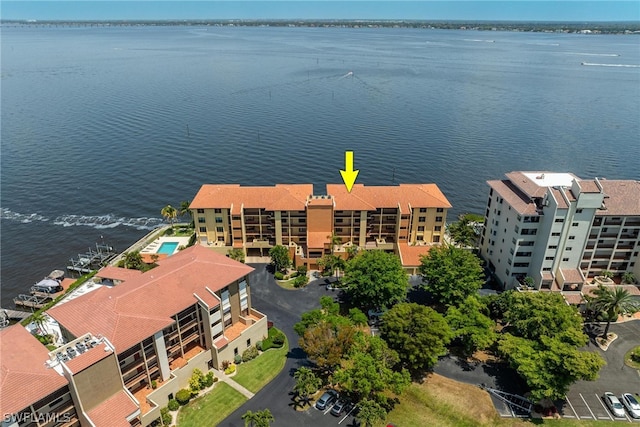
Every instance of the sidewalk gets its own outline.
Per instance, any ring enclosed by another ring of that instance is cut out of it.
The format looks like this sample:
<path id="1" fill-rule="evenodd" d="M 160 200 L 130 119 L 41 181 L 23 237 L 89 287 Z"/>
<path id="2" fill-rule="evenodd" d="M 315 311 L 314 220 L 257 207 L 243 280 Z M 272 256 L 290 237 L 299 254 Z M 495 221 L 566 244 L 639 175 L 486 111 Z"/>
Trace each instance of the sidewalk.
<path id="1" fill-rule="evenodd" d="M 212 369 L 216 377 L 218 377 L 220 381 L 226 383 L 249 399 L 250 399 L 255 395 L 253 393 L 235 381 L 230 377 L 220 370 Z"/>

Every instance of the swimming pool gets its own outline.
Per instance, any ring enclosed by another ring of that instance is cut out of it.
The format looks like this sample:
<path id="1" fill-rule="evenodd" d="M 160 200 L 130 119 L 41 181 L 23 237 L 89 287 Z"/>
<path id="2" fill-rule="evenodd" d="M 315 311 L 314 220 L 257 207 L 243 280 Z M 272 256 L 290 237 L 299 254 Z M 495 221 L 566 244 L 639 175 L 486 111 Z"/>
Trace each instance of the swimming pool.
<path id="1" fill-rule="evenodd" d="M 177 242 L 163 242 L 156 252 L 158 254 L 163 254 L 172 255 L 175 251 L 177 247 L 180 244 Z"/>

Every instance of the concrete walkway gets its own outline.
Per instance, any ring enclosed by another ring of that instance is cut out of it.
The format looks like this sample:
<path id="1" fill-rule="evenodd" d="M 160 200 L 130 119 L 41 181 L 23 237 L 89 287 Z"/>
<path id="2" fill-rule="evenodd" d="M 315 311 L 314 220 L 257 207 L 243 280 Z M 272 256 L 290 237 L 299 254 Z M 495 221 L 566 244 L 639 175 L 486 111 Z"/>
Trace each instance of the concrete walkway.
<path id="1" fill-rule="evenodd" d="M 230 377 L 220 370 L 212 369 L 216 377 L 218 377 L 221 382 L 224 382 L 242 394 L 249 399 L 253 398 L 254 394 L 250 391 L 235 381 Z"/>

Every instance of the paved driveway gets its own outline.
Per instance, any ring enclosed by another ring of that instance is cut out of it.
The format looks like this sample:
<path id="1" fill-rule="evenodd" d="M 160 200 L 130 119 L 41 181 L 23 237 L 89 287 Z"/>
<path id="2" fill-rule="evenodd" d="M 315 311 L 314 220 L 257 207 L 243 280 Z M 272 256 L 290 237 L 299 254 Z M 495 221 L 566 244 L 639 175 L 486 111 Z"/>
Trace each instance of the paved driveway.
<path id="1" fill-rule="evenodd" d="M 614 420 L 612 414 L 604 405 L 602 398 L 604 392 L 609 391 L 618 396 L 625 392 L 640 394 L 640 376 L 637 371 L 624 364 L 624 355 L 632 348 L 640 344 L 640 320 L 635 320 L 623 323 L 611 325 L 610 331 L 615 333 L 619 336 L 609 347 L 607 351 L 602 351 L 595 343 L 594 338 L 603 331 L 603 326 L 597 325 L 587 325 L 587 331 L 590 337 L 590 342 L 584 349 L 600 354 L 608 364 L 601 369 L 599 377 L 596 381 L 579 381 L 573 385 L 567 395 L 566 401 L 561 402 L 560 413 L 566 418 Z M 627 422 L 632 420 L 628 417 L 617 419 Z M 640 423 L 640 419 L 634 421 Z"/>
<path id="2" fill-rule="evenodd" d="M 241 417 L 247 410 L 256 411 L 268 408 L 272 413 L 275 419 L 274 425 L 290 427 L 313 426 L 344 426 L 353 425 L 353 417 L 335 417 L 326 411 L 320 411 L 314 408 L 302 412 L 293 410 L 291 393 L 295 384 L 293 374 L 297 368 L 307 363 L 306 356 L 297 344 L 299 338 L 293 329 L 293 325 L 300 320 L 301 314 L 319 307 L 319 298 L 324 295 L 337 296 L 338 291 L 326 291 L 327 278 L 313 281 L 303 289 L 295 290 L 287 290 L 278 286 L 266 269 L 266 264 L 252 265 L 256 269 L 250 277 L 252 305 L 258 310 L 267 315 L 269 320 L 274 322 L 274 326 L 282 330 L 288 338 L 290 349 L 284 369 L 277 377 L 222 422 L 220 426 L 237 427 L 245 427 Z"/>

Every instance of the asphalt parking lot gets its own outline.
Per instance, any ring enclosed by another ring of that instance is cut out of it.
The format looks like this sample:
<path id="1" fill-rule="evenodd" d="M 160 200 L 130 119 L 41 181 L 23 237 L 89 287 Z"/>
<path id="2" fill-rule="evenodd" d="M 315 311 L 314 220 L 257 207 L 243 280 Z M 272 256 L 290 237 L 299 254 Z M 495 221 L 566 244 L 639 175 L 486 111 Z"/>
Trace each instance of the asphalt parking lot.
<path id="1" fill-rule="evenodd" d="M 607 364 L 601 371 L 599 378 L 595 381 L 580 381 L 574 384 L 566 396 L 566 400 L 559 403 L 559 411 L 563 418 L 587 420 L 619 420 L 619 421 L 640 423 L 640 419 L 631 419 L 625 410 L 625 418 L 616 418 L 606 406 L 602 396 L 607 391 L 614 393 L 618 397 L 623 393 L 640 394 L 640 376 L 637 371 L 624 364 L 624 354 L 640 342 L 640 321 L 633 321 L 611 325 L 610 331 L 615 333 L 619 336 L 609 347 L 607 351 L 602 351 L 595 343 L 594 339 L 602 330 L 603 325 L 590 325 L 586 328 L 591 341 L 584 349 L 596 352 L 604 358 Z"/>

